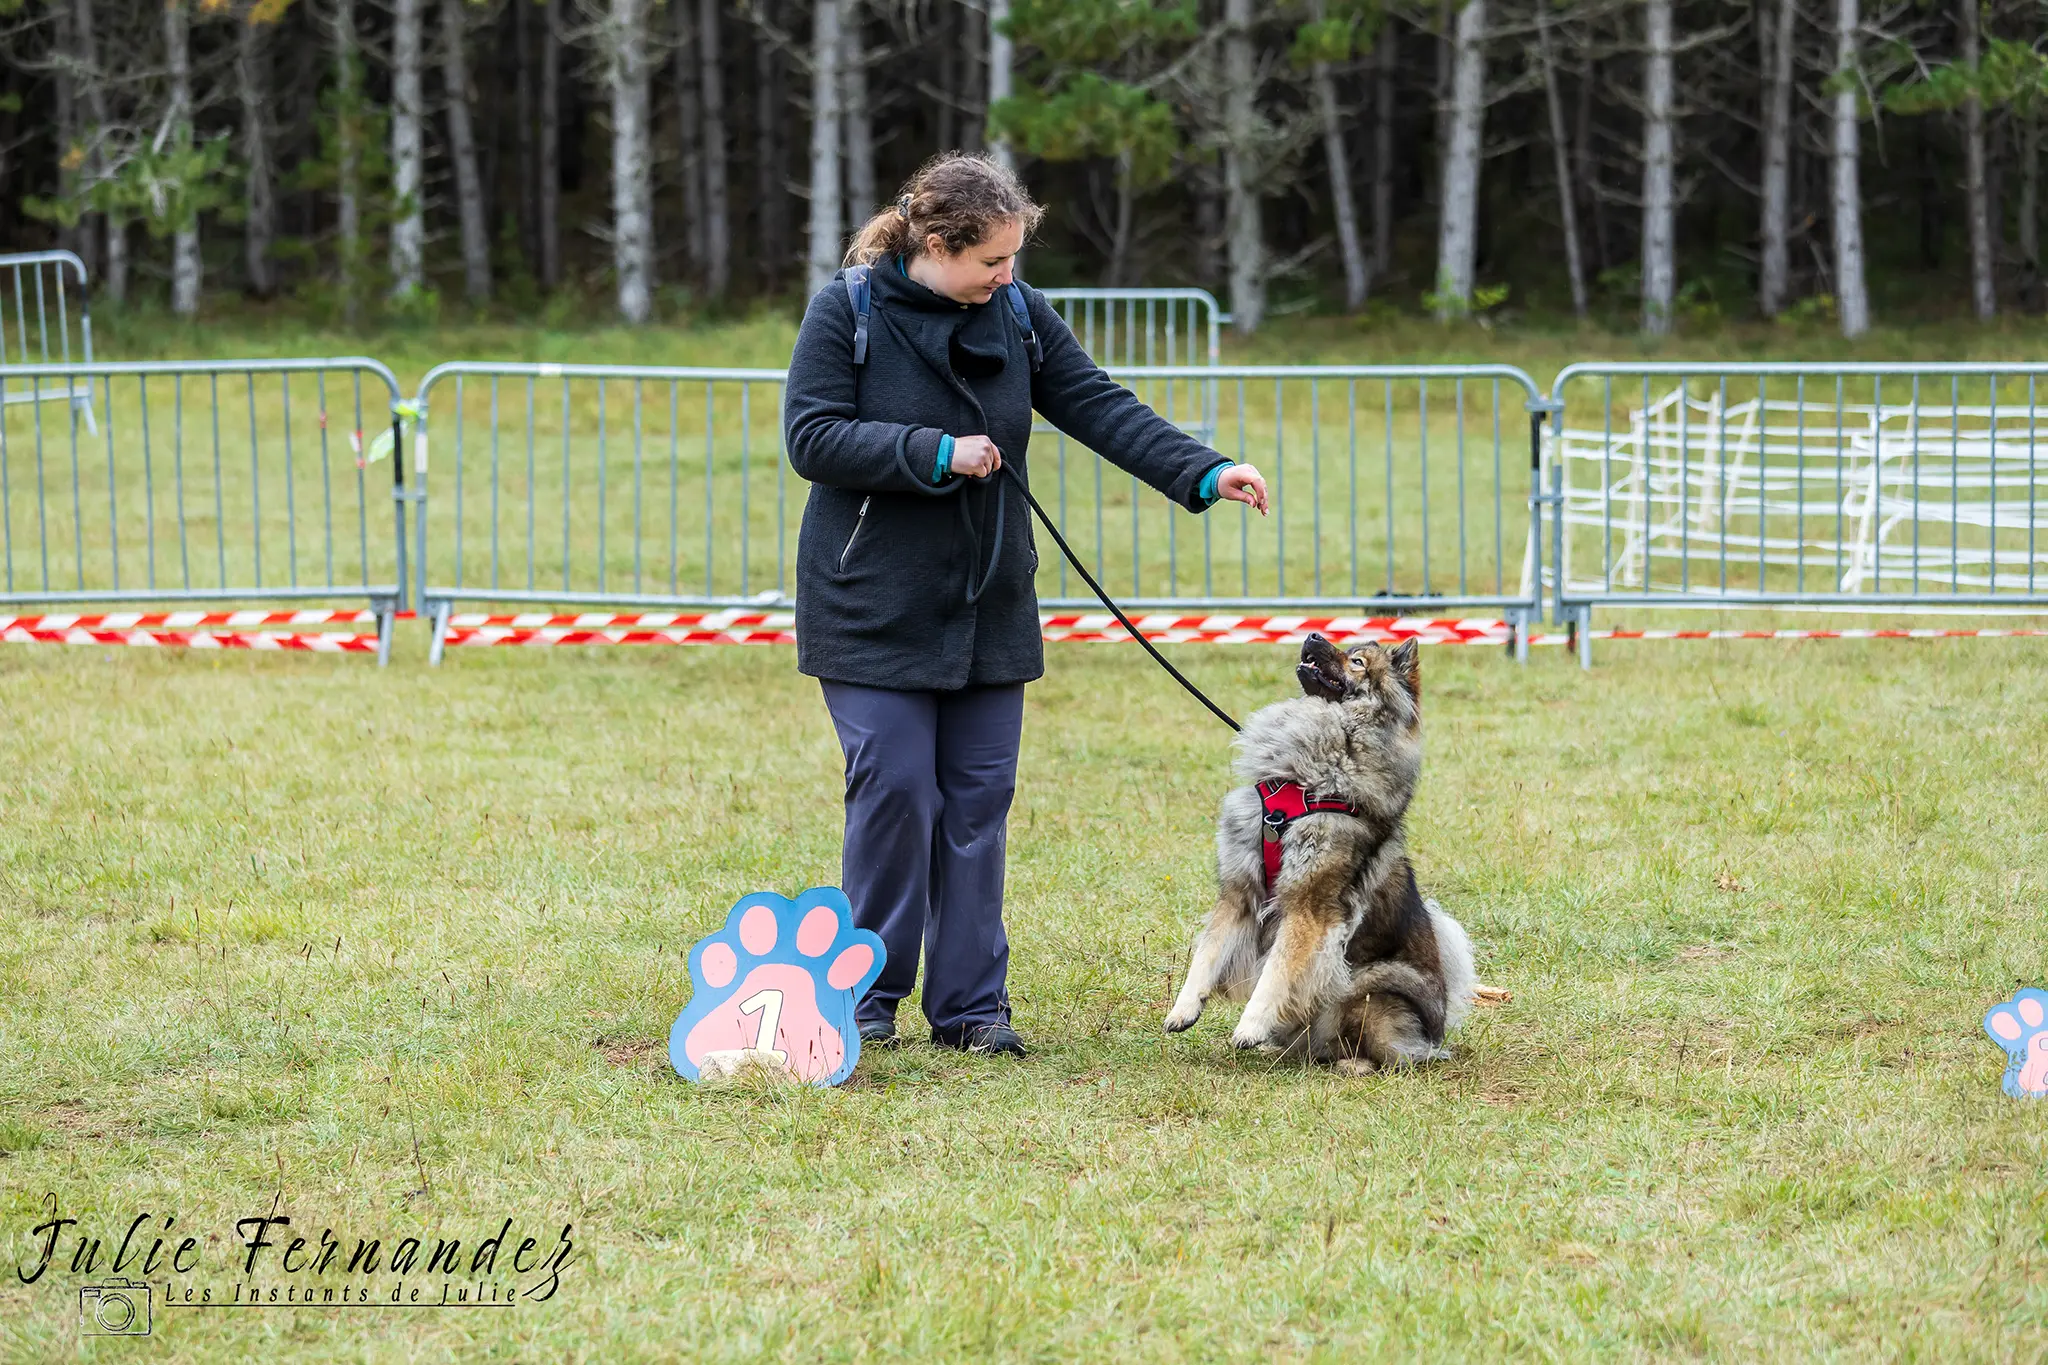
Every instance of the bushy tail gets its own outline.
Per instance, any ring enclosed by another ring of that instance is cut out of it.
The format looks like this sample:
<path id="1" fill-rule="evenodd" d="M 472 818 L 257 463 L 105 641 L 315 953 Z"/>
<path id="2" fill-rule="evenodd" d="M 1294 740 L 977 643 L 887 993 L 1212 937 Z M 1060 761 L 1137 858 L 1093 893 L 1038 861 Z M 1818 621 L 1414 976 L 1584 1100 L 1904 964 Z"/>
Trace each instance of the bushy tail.
<path id="1" fill-rule="evenodd" d="M 1462 926 L 1432 898 L 1424 902 L 1438 943 L 1441 969 L 1446 989 L 1446 1008 L 1444 1024 L 1446 1033 L 1458 1026 L 1470 1010 L 1477 978 L 1470 941 Z"/>

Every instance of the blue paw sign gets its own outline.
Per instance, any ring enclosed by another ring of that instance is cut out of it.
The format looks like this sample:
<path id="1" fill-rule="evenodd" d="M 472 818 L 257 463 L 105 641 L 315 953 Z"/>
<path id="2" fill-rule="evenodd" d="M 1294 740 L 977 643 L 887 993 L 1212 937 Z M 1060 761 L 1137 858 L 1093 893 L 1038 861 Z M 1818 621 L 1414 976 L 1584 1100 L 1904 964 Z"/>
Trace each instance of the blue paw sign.
<path id="1" fill-rule="evenodd" d="M 721 929 L 694 945 L 687 959 L 694 994 L 670 1031 L 670 1058 L 677 1072 L 696 1082 L 707 1057 L 749 1049 L 774 1053 L 800 1081 L 835 1086 L 852 1074 L 860 1053 L 854 1006 L 879 975 L 886 955 L 879 937 L 853 925 L 849 900 L 837 887 L 818 887 L 805 891 L 793 901 L 771 891 L 752 894 L 735 903 Z"/>

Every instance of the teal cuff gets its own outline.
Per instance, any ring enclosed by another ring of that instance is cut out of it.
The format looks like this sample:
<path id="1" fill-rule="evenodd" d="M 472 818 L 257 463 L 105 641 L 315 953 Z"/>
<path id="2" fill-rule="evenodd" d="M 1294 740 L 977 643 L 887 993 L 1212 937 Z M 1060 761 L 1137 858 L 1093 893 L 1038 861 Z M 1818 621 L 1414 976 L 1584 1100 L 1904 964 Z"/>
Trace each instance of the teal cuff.
<path id="1" fill-rule="evenodd" d="M 1198 487 L 1197 494 L 1203 501 L 1205 505 L 1212 505 L 1220 498 L 1217 490 L 1221 475 L 1233 466 L 1228 461 L 1214 466 L 1204 475 Z"/>
<path id="2" fill-rule="evenodd" d="M 943 433 L 938 446 L 932 481 L 935 485 L 943 483 L 949 472 L 950 460 L 954 445 L 954 436 Z"/>

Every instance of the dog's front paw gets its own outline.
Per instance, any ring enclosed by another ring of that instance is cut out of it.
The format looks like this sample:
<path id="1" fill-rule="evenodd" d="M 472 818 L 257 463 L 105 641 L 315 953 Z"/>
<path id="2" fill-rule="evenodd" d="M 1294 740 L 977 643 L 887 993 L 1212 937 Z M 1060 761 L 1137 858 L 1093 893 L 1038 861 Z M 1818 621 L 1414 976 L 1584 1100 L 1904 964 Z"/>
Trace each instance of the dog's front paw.
<path id="1" fill-rule="evenodd" d="M 1198 1020 L 1203 1012 L 1204 1002 L 1198 998 L 1191 1000 L 1184 998 L 1177 1002 L 1165 1019 L 1164 1028 L 1167 1033 L 1176 1033 L 1184 1031 L 1193 1026 Z"/>

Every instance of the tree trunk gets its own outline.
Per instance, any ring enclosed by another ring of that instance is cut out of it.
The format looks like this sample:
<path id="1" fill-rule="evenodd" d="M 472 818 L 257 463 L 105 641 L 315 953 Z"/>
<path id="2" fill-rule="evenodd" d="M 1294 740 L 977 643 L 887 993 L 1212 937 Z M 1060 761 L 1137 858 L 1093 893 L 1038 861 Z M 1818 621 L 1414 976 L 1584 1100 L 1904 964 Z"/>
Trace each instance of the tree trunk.
<path id="1" fill-rule="evenodd" d="M 1481 142 L 1485 107 L 1486 59 L 1484 45 L 1487 0 L 1467 0 L 1456 16 L 1451 92 L 1446 117 L 1449 127 L 1442 179 L 1437 287 L 1437 316 L 1443 321 L 1469 313 L 1474 285 L 1479 181 L 1483 151 Z"/>
<path id="2" fill-rule="evenodd" d="M 2016 242 L 2018 253 L 2027 271 L 2030 289 L 2038 289 L 2040 273 L 2039 232 L 2039 151 L 2040 131 L 2038 115 L 2030 110 L 2020 117 L 2019 130 L 2020 186 Z"/>
<path id="3" fill-rule="evenodd" d="M 988 21 L 987 78 L 987 105 L 991 108 L 1000 101 L 1011 98 L 1014 92 L 1014 43 L 1006 30 L 1011 10 L 1011 0 L 986 0 Z M 1011 146 L 1006 138 L 997 138 L 989 143 L 990 153 L 1004 166 L 1014 168 L 1015 161 Z M 1128 174 L 1119 193 L 1129 195 Z"/>
<path id="4" fill-rule="evenodd" d="M 1539 56 L 1543 74 L 1552 147 L 1553 167 L 1558 187 L 1559 203 L 1569 282 L 1575 316 L 1583 319 L 1589 312 L 1584 267 L 1577 224 L 1575 179 L 1572 173 L 1565 117 L 1552 49 L 1550 31 L 1550 7 L 1546 0 L 1540 0 L 1537 9 L 1537 29 Z"/>
<path id="5" fill-rule="evenodd" d="M 540 251 L 540 281 L 543 291 L 553 292 L 562 282 L 560 221 L 561 181 L 560 142 L 561 91 L 561 0 L 544 0 L 541 53 L 537 215 Z"/>
<path id="6" fill-rule="evenodd" d="M 1118 154 L 1115 176 L 1116 209 L 1111 248 L 1103 285 L 1108 288 L 1120 288 L 1125 286 L 1134 217 L 1133 154 L 1128 148 Z"/>
<path id="7" fill-rule="evenodd" d="M 981 149 L 985 136 L 987 107 L 983 83 L 977 78 L 988 39 L 982 28 L 983 13 L 979 3 L 968 3 L 961 9 L 960 38 L 959 83 L 963 107 L 960 143 L 962 151 L 973 152 Z"/>
<path id="8" fill-rule="evenodd" d="M 644 323 L 650 315 L 652 294 L 651 154 L 648 119 L 649 87 L 646 48 L 648 37 L 643 0 L 611 0 L 606 31 L 606 80 L 612 119 L 612 194 L 614 263 L 619 313 L 630 323 Z"/>
<path id="9" fill-rule="evenodd" d="M 1663 335 L 1671 330 L 1675 297 L 1675 185 L 1673 111 L 1673 42 L 1671 0 L 1645 0 L 1646 51 L 1644 101 L 1641 274 L 1642 331 L 1651 335 Z"/>
<path id="10" fill-rule="evenodd" d="M 253 17 L 245 17 L 238 23 L 235 71 L 242 118 L 242 150 L 245 178 L 245 257 L 249 291 L 259 298 L 268 298 L 275 292 L 275 271 L 270 255 L 276 232 L 276 204 L 273 163 L 266 120 L 269 110 L 267 32 Z"/>
<path id="11" fill-rule="evenodd" d="M 722 42 L 718 0 L 700 0 L 698 29 L 704 136 L 703 155 L 705 230 L 705 285 L 708 298 L 721 299 L 729 289 L 731 245 L 728 175 L 727 130 L 723 87 Z M 681 6 L 686 0 L 669 0 Z"/>
<path id="12" fill-rule="evenodd" d="M 1359 226 L 1334 79 L 1326 62 L 1313 62 L 1311 75 L 1320 119 L 1324 154 L 1330 182 L 1332 204 L 1346 284 L 1346 310 L 1356 312 L 1366 303 L 1369 277 Z M 1317 0 L 1314 11 L 1318 21 L 1324 17 L 1325 5 Z"/>
<path id="13" fill-rule="evenodd" d="M 455 175 L 466 294 L 471 303 L 487 302 L 491 291 L 491 278 L 488 229 L 471 116 L 465 47 L 466 31 L 462 0 L 440 0 L 443 71 L 449 131 L 449 151 Z"/>
<path id="14" fill-rule="evenodd" d="M 1263 320 L 1265 284 L 1261 201 L 1258 191 L 1256 90 L 1253 43 L 1250 28 L 1253 12 L 1252 0 L 1226 0 L 1223 48 L 1226 138 L 1225 159 L 1226 212 L 1229 223 L 1230 300 L 1234 327 L 1242 336 L 1255 332 Z"/>
<path id="15" fill-rule="evenodd" d="M 105 140 L 110 123 L 106 94 L 107 75 L 100 65 L 93 0 L 76 0 L 73 23 L 88 113 L 93 122 L 92 153 L 88 163 L 95 180 L 105 179 L 110 172 Z M 125 225 L 118 214 L 105 215 L 106 254 L 104 263 L 103 294 L 117 304 L 125 300 L 128 270 Z"/>
<path id="16" fill-rule="evenodd" d="M 1792 113 L 1794 33 L 1797 13 L 1793 0 L 1770 0 L 1763 114 L 1760 239 L 1759 310 L 1766 317 L 1775 317 L 1789 301 L 1789 171 Z"/>
<path id="17" fill-rule="evenodd" d="M 78 169 L 69 154 L 79 141 L 78 117 L 73 64 L 66 59 L 75 41 L 72 14 L 60 6 L 54 13 L 54 44 L 57 58 L 51 73 L 55 108 L 56 136 L 55 174 L 59 201 L 74 202 L 78 192 Z M 70 227 L 57 226 L 57 244 L 60 249 L 76 250 L 91 240 L 81 224 Z M 88 258 L 86 267 L 91 271 L 92 263 Z"/>
<path id="18" fill-rule="evenodd" d="M 829 282 L 841 263 L 842 210 L 840 152 L 842 137 L 840 105 L 841 0 L 814 0 L 812 55 L 812 124 L 810 148 L 810 207 L 808 231 L 807 272 L 808 293 L 814 294 Z"/>
<path id="19" fill-rule="evenodd" d="M 1597 62 L 1590 61 L 1579 84 L 1573 137 L 1575 150 L 1574 162 L 1585 182 L 1578 187 L 1582 203 L 1590 207 L 1590 226 L 1593 249 L 1593 268 L 1599 274 L 1611 269 L 1610 230 L 1606 197 L 1601 191 L 1601 169 L 1592 154 L 1593 122 L 1593 93 L 1599 79 Z"/>
<path id="20" fill-rule="evenodd" d="M 170 86 L 170 126 L 173 139 L 191 145 L 194 114 L 189 46 L 189 19 L 184 0 L 167 0 L 162 11 Z M 202 282 L 198 217 L 195 213 L 190 220 L 174 225 L 171 297 L 172 312 L 184 318 L 196 315 Z"/>
<path id="21" fill-rule="evenodd" d="M 516 67 L 515 112 L 517 125 L 515 135 L 519 192 L 519 223 L 522 256 L 530 272 L 539 258 L 537 218 L 538 178 L 535 128 L 536 112 L 534 30 L 537 5 L 531 0 L 512 0 Z"/>
<path id="22" fill-rule="evenodd" d="M 697 5 L 690 0 L 669 0 L 675 48 L 673 93 L 678 143 L 685 247 L 690 270 L 701 272 L 706 258 L 704 200 L 705 178 L 703 168 L 705 102 L 701 90 L 701 58 L 697 38 Z"/>
<path id="23" fill-rule="evenodd" d="M 1968 233 L 1970 242 L 1972 302 L 1979 320 L 1990 320 L 1996 313 L 1995 277 L 1986 164 L 1985 129 L 1982 103 L 1973 89 L 1965 95 L 1962 106 L 1964 131 Z M 1974 69 L 1980 58 L 1978 0 L 1959 0 L 1959 55 L 1962 66 Z"/>
<path id="24" fill-rule="evenodd" d="M 957 31 L 964 6 L 956 4 L 943 4 L 933 30 L 933 40 L 938 49 L 936 81 L 935 120 L 938 148 L 944 152 L 958 148 L 958 38 Z"/>
<path id="25" fill-rule="evenodd" d="M 844 141 L 847 230 L 849 234 L 864 223 L 878 201 L 861 0 L 842 0 L 841 33 L 842 120 Z"/>
<path id="26" fill-rule="evenodd" d="M 353 326 L 358 319 L 362 258 L 360 202 L 361 108 L 360 75 L 353 0 L 337 0 L 331 21 L 336 73 L 335 117 L 336 121 L 337 267 L 345 323 Z"/>
<path id="27" fill-rule="evenodd" d="M 775 46 L 766 34 L 759 34 L 755 46 L 757 239 L 760 245 L 760 271 L 763 284 L 771 290 L 780 287 L 790 256 L 786 227 L 788 219 L 788 197 L 784 181 L 786 166 L 781 117 L 784 101 L 777 97 L 783 75 Z M 771 25 L 778 18 L 775 0 L 762 0 L 762 11 Z"/>
<path id="28" fill-rule="evenodd" d="M 1393 268 L 1395 118 L 1396 110 L 1399 36 L 1392 16 L 1383 17 L 1377 52 L 1377 69 L 1374 80 L 1375 112 L 1372 205 L 1373 221 L 1373 275 L 1383 279 Z"/>
<path id="29" fill-rule="evenodd" d="M 390 262 L 393 298 L 406 298 L 422 290 L 424 269 L 423 154 L 421 111 L 423 0 L 394 0 L 392 37 L 391 154 L 396 216 L 390 231 Z"/>
<path id="30" fill-rule="evenodd" d="M 1869 326 L 1860 202 L 1857 49 L 1859 21 L 1857 0 L 1837 0 L 1837 81 L 1841 87 L 1832 98 L 1833 130 L 1832 162 L 1833 218 L 1837 310 L 1843 336 L 1851 338 L 1862 336 Z"/>

